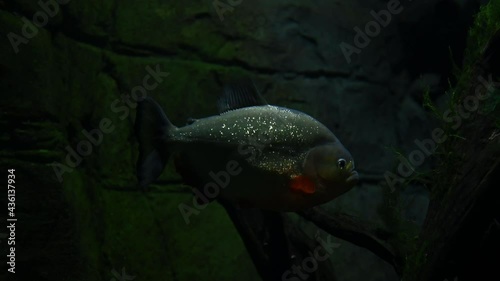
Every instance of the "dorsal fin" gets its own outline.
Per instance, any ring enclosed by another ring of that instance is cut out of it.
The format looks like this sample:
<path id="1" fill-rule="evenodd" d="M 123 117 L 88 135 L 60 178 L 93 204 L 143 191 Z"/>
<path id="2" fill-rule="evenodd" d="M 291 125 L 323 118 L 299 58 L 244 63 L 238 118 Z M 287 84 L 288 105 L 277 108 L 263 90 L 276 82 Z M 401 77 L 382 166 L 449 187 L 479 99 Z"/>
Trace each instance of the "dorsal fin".
<path id="1" fill-rule="evenodd" d="M 218 105 L 219 113 L 221 114 L 229 111 L 246 107 L 267 105 L 268 104 L 264 98 L 260 94 L 252 80 L 248 80 L 244 81 L 226 85 L 223 92 L 222 96 L 218 99 Z"/>

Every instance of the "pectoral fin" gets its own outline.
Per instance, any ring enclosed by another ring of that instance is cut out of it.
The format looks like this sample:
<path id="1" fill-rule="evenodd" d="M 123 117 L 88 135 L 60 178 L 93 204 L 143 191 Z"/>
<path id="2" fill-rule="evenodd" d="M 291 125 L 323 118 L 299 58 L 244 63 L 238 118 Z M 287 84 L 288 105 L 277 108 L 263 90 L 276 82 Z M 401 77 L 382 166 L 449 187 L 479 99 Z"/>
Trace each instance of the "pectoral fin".
<path id="1" fill-rule="evenodd" d="M 311 194 L 315 193 L 316 189 L 315 184 L 309 177 L 301 175 L 297 176 L 293 176 L 290 181 L 290 185 L 289 186 L 291 190 L 296 191 L 302 192 L 306 194 Z"/>

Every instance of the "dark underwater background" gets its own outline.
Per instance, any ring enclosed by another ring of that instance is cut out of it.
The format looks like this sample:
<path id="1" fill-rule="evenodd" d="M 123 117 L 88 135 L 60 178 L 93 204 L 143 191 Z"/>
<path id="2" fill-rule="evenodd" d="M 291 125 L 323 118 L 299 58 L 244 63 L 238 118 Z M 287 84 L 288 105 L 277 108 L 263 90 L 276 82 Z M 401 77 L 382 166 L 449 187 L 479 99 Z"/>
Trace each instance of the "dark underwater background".
<path id="1" fill-rule="evenodd" d="M 0 0 L 0 164 L 2 179 L 0 244 L 2 265 L 1 280 L 189 281 L 218 280 L 336 280 L 343 281 L 450 280 L 500 280 L 500 204 L 498 186 L 499 136 L 498 91 L 492 91 L 492 96 L 456 129 L 441 116 L 448 109 L 455 113 L 456 107 L 477 85 L 479 76 L 499 81 L 499 55 L 500 1 L 454 0 L 401 0 L 398 13 L 358 51 L 346 56 L 341 46 L 355 47 L 356 26 L 362 29 L 374 19 L 372 11 L 387 10 L 389 1 L 371 0 L 337 1 L 232 0 L 208 1 L 60 0 L 40 28 L 25 27 L 44 20 L 34 15 L 44 10 L 38 1 Z M 188 225 L 179 210 L 179 204 L 192 201 L 193 196 L 170 163 L 157 183 L 146 190 L 138 189 L 135 168 L 139 148 L 134 134 L 135 102 L 129 98 L 152 72 L 159 75 L 146 94 L 159 102 L 174 125 L 183 126 L 188 118 L 201 118 L 217 114 L 216 102 L 227 80 L 250 77 L 270 104 L 292 108 L 309 114 L 330 128 L 354 156 L 361 181 L 349 192 L 315 210 L 280 214 L 278 227 L 257 209 L 232 213 L 215 201 L 190 219 Z M 417 147 L 415 140 L 431 139 L 434 128 L 443 128 L 449 138 L 396 185 L 388 184 L 388 175 L 398 175 L 398 167 Z M 16 202 L 16 274 L 8 273 L 9 233 L 6 222 L 8 169 L 15 169 Z M 283 270 L 301 265 L 320 244 L 317 237 L 336 243 L 332 253 L 306 274 L 282 276 Z M 89 140 L 87 133 L 100 128 L 102 135 L 86 156 L 74 155 L 80 143 Z M 286 245 L 281 244 L 278 233 L 286 234 Z"/>

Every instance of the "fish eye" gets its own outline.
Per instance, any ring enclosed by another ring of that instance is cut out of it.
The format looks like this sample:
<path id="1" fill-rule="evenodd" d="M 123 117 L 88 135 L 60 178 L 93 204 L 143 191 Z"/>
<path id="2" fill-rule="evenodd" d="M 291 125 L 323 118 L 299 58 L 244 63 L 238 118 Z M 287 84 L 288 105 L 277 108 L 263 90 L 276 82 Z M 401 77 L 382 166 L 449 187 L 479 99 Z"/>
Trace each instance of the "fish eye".
<path id="1" fill-rule="evenodd" d="M 345 159 L 341 158 L 340 158 L 337 163 L 338 163 L 338 167 L 341 169 L 345 168 L 346 164 L 347 163 Z"/>

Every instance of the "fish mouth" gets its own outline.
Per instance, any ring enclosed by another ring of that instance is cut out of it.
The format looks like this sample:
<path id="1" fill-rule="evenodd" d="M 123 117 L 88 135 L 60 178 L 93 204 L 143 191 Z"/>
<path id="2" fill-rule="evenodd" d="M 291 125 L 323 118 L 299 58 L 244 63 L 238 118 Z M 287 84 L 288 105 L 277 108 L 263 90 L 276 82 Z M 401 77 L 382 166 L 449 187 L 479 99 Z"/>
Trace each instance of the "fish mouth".
<path id="1" fill-rule="evenodd" d="M 347 178 L 346 182 L 349 183 L 356 184 L 359 180 L 359 175 L 357 171 L 351 171 L 351 173 L 349 177 Z"/>

